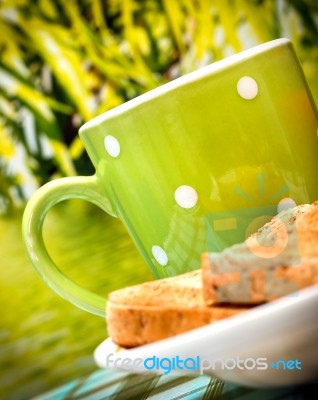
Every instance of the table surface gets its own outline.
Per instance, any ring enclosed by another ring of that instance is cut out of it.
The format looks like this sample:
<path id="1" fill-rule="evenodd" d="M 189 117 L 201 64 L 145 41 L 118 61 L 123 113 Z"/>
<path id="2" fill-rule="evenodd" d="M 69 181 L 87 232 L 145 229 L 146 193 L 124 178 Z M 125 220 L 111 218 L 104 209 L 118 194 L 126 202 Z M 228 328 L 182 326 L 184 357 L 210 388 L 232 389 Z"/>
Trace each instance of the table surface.
<path id="1" fill-rule="evenodd" d="M 123 371 L 98 370 L 89 375 L 70 382 L 54 390 L 36 397 L 34 400 L 67 400 L 74 399 L 97 400 L 107 399 L 112 400 L 143 400 L 147 399 L 158 400 L 177 400 L 181 399 L 194 400 L 205 400 L 209 399 L 226 400 L 318 400 L 318 381 L 313 383 L 301 386 L 283 388 L 263 389 L 248 388 L 225 382 L 204 375 L 200 376 L 186 375 L 181 376 L 170 373 L 169 375 L 159 375 L 147 374 L 141 375 L 133 374 Z"/>

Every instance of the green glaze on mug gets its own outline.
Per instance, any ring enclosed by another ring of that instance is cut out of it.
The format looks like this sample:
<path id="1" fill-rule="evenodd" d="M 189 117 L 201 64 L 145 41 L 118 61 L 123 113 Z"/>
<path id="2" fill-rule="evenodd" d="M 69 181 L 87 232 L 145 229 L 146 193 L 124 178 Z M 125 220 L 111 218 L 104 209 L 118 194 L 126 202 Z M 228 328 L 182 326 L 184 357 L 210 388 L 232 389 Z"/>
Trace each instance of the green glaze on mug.
<path id="1" fill-rule="evenodd" d="M 96 169 L 94 177 L 63 178 L 43 186 L 31 200 L 25 212 L 23 229 L 25 242 L 32 262 L 49 285 L 61 295 L 80 307 L 103 316 L 105 300 L 81 288 L 61 274 L 47 254 L 41 235 L 42 224 L 47 210 L 58 201 L 73 197 L 86 199 L 98 205 L 110 214 L 121 219 L 156 278 L 175 275 L 199 268 L 201 254 L 209 249 L 206 227 L 207 215 L 219 215 L 228 211 L 252 208 L 255 217 L 255 209 L 272 206 L 275 210 L 287 200 L 293 204 L 308 203 L 318 199 L 318 158 L 317 113 L 300 65 L 288 39 L 279 39 L 243 52 L 184 76 L 113 109 L 85 124 L 80 130 L 80 136 Z M 225 224 L 222 229 L 234 228 Z"/>

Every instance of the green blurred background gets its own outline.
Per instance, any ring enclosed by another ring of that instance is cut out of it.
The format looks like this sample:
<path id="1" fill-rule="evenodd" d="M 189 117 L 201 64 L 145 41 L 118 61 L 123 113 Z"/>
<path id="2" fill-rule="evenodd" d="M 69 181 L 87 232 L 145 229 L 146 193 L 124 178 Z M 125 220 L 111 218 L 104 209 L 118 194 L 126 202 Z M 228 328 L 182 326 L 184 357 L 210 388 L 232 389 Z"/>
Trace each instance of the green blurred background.
<path id="1" fill-rule="evenodd" d="M 89 119 L 148 90 L 203 66 L 260 43 L 280 37 L 287 37 L 292 40 L 303 67 L 316 103 L 318 98 L 318 0 L 142 0 L 0 0 L 0 295 L 2 304 L 0 334 L 0 399 L 27 399 L 95 369 L 92 354 L 94 349 L 106 336 L 105 322 L 100 318 L 87 314 L 62 300 L 45 285 L 36 274 L 26 256 L 21 239 L 21 221 L 24 205 L 36 188 L 48 181 L 63 176 L 94 174 L 93 168 L 77 136 L 78 127 Z M 50 253 L 65 273 L 84 286 L 106 296 L 110 290 L 152 278 L 120 222 L 108 216 L 92 205 L 79 201 L 72 201 L 55 206 L 49 214 L 44 226 L 44 237 Z"/>

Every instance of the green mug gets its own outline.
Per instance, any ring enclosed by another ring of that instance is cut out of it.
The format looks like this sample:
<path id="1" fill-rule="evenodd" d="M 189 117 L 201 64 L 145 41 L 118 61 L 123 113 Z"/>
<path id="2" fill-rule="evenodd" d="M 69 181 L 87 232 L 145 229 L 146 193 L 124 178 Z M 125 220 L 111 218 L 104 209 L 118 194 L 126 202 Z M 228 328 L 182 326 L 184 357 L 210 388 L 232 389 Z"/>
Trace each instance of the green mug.
<path id="1" fill-rule="evenodd" d="M 96 169 L 95 176 L 61 178 L 46 184 L 36 192 L 27 205 L 23 221 L 23 236 L 31 262 L 48 285 L 60 295 L 81 308 L 98 315 L 105 316 L 105 299 L 81 287 L 62 274 L 47 253 L 42 236 L 42 226 L 47 211 L 55 204 L 65 199 L 78 198 L 90 201 L 121 220 L 156 278 L 171 276 L 199 268 L 201 254 L 208 250 L 208 242 L 215 241 L 209 233 L 213 224 L 214 233 L 235 230 L 235 214 L 240 214 L 240 210 L 253 209 L 252 216 L 243 226 L 250 226 L 270 206 L 276 212 L 279 207 L 310 202 L 318 199 L 318 157 L 317 112 L 300 65 L 290 42 L 286 39 L 278 39 L 234 55 L 168 83 L 98 116 L 81 127 L 79 134 Z M 218 217 L 211 226 L 211 214 Z M 232 243 L 226 242 L 223 237 L 223 247 Z"/>

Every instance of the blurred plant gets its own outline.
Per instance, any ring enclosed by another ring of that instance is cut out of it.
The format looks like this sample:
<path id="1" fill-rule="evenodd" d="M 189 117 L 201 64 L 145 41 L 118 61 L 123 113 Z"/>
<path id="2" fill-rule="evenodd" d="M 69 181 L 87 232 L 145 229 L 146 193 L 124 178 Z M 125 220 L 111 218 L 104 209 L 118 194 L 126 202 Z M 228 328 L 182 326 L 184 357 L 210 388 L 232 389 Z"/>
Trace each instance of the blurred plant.
<path id="1" fill-rule="evenodd" d="M 146 0 L 142 1 L 128 0 L 1 0 L 0 6 L 0 210 L 14 204 L 23 204 L 36 187 L 57 176 L 93 173 L 92 167 L 77 136 L 77 129 L 85 121 L 127 100 L 181 75 L 254 45 L 279 37 L 290 37 L 300 57 L 314 96 L 318 102 L 318 5 L 316 0 Z"/>

